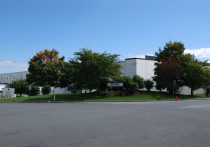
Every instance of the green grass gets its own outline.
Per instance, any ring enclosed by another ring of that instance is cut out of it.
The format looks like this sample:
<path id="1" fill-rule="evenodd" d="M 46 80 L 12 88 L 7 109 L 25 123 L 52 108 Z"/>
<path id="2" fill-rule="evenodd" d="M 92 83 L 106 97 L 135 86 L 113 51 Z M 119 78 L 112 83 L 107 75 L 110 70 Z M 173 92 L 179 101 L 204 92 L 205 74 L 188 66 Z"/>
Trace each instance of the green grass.
<path id="1" fill-rule="evenodd" d="M 87 94 L 62 94 L 56 95 L 56 100 L 55 102 L 128 102 L 147 101 L 171 101 L 175 100 L 175 98 L 163 94 L 155 93 L 143 93 L 137 96 L 98 96 Z M 54 99 L 53 95 L 42 95 L 40 96 L 23 97 L 13 98 L 9 98 L 5 99 L 5 98 L 0 99 L 0 102 L 54 102 Z M 180 98 L 181 100 L 186 99 L 191 99 L 192 97 L 190 96 L 180 96 Z M 202 95 L 203 96 L 199 95 L 198 96 L 194 96 L 193 98 L 201 97 L 205 97 Z"/>

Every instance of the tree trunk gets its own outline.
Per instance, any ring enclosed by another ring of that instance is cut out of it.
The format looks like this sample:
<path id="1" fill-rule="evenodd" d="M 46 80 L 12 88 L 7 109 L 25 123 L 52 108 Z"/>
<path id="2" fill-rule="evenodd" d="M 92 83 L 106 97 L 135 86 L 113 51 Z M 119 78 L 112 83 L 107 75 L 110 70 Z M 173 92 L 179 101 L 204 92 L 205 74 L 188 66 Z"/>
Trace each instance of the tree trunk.
<path id="1" fill-rule="evenodd" d="M 191 88 L 191 96 L 195 95 L 194 94 L 193 91 L 194 93 L 194 88 Z"/>

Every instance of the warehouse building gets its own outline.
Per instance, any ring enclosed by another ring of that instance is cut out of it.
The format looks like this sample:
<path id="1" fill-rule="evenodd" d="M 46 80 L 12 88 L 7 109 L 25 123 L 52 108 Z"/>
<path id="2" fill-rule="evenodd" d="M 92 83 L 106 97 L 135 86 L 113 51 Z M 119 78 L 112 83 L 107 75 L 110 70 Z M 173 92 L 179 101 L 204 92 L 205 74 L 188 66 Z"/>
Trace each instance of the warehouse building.
<path id="1" fill-rule="evenodd" d="M 13 82 L 13 81 L 20 80 L 25 80 L 26 78 L 26 76 L 28 72 L 27 71 L 24 71 L 20 72 L 6 73 L 0 74 L 0 84 L 9 84 Z"/>
<path id="2" fill-rule="evenodd" d="M 122 65 L 121 72 L 122 76 L 125 76 L 132 77 L 135 75 L 141 76 L 142 78 L 146 80 L 148 79 L 152 80 L 152 77 L 154 77 L 154 70 L 156 61 L 156 57 L 154 56 L 150 56 L 146 55 L 145 58 L 128 58 L 124 60 L 126 61 L 121 61 L 121 67 Z M 6 85 L 7 84 L 11 83 L 16 80 L 25 80 L 28 72 L 26 71 L 22 71 L 24 72 L 20 72 L 8 73 L 0 74 L 0 92 L 2 87 L 4 88 Z M 189 95 L 190 93 L 190 88 L 188 87 L 184 86 L 180 88 L 180 93 L 183 94 Z M 66 89 L 68 88 L 55 88 L 55 93 L 68 93 L 70 92 Z M 201 88 L 193 92 L 196 94 L 201 94 L 205 93 L 205 89 Z M 156 91 L 155 87 L 151 90 Z"/>
<path id="3" fill-rule="evenodd" d="M 152 78 L 154 75 L 155 61 L 156 63 L 155 59 L 157 59 L 153 56 L 147 56 L 146 54 L 145 58 L 128 58 L 121 62 L 122 69 L 121 72 L 123 76 L 134 77 L 132 76 L 136 75 L 140 76 L 145 79 L 149 79 L 152 80 Z"/>

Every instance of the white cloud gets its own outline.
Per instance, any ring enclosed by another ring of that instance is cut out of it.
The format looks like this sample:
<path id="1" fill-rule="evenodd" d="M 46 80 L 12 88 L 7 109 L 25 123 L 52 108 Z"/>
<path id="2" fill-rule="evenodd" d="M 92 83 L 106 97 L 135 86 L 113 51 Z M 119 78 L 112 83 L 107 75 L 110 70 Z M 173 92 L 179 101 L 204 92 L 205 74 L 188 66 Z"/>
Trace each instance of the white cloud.
<path id="1" fill-rule="evenodd" d="M 23 63 L 9 60 L 0 60 L 0 67 L 13 68 L 27 68 L 28 66 L 28 64 L 27 63 Z"/>
<path id="2" fill-rule="evenodd" d="M 210 60 L 210 48 L 202 48 L 198 49 L 187 49 L 186 48 L 185 53 L 189 53 L 194 55 L 196 58 L 206 60 Z"/>

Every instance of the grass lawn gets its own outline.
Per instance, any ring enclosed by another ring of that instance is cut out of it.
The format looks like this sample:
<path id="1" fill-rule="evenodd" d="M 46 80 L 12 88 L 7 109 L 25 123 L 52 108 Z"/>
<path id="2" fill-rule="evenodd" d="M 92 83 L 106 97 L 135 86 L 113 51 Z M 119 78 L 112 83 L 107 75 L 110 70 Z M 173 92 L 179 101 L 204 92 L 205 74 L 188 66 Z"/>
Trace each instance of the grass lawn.
<path id="1" fill-rule="evenodd" d="M 98 96 L 87 94 L 60 94 L 56 95 L 56 100 L 55 102 L 125 102 L 144 101 L 167 101 L 174 101 L 175 99 L 175 98 L 157 93 L 143 93 L 137 96 Z M 10 98 L 0 98 L 0 102 L 54 102 L 54 99 L 53 95 L 43 95 L 39 96 L 24 97 Z M 180 96 L 180 100 L 189 99 L 193 98 L 190 96 Z M 204 97 L 204 95 L 198 95 L 193 97 L 194 98 L 200 97 Z"/>

